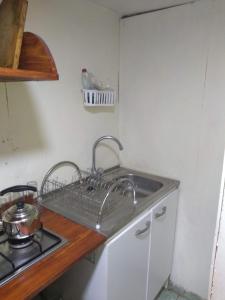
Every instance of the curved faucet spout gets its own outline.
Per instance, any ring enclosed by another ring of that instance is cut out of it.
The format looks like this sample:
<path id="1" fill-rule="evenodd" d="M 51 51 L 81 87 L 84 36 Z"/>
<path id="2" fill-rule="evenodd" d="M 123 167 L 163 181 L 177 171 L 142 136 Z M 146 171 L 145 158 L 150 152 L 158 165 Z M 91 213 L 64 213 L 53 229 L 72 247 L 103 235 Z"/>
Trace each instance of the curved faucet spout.
<path id="1" fill-rule="evenodd" d="M 97 173 L 96 166 L 96 148 L 99 142 L 101 142 L 103 140 L 112 140 L 118 144 L 120 150 L 123 150 L 123 147 L 120 141 L 116 138 L 112 136 L 108 135 L 107 136 L 103 136 L 96 140 L 93 146 L 92 153 L 92 173 L 95 174 Z"/>

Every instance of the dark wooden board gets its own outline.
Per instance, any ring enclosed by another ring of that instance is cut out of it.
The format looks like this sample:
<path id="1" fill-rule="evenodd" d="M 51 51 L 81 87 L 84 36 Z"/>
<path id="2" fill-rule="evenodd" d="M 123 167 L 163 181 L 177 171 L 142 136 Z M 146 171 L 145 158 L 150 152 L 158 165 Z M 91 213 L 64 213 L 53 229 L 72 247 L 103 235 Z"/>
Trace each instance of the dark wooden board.
<path id="1" fill-rule="evenodd" d="M 21 49 L 25 20 L 26 19 L 27 5 L 28 5 L 27 0 L 4 0 L 0 5 L 0 65 L 2 67 L 13 68 L 17 68 L 19 64 L 20 53 Z"/>
<path id="2" fill-rule="evenodd" d="M 19 65 L 19 69 L 5 68 L 0 68 L 0 81 L 4 82 L 15 81 L 33 81 L 54 80 L 58 80 L 59 78 L 54 60 L 49 49 L 43 40 L 38 36 L 32 33 L 28 32 L 24 32 Z"/>
<path id="3" fill-rule="evenodd" d="M 5 68 L 1 68 L 0 66 L 0 82 L 8 82 L 27 81 L 41 81 L 54 80 L 58 80 L 58 74 L 44 72 L 40 72 L 28 70 L 15 69 Z"/>
<path id="4" fill-rule="evenodd" d="M 50 73 L 56 74 L 57 72 L 56 66 L 54 60 L 48 47 L 45 43 L 42 38 L 35 34 L 30 32 L 24 32 L 24 34 L 21 52 L 19 65 L 19 69 L 29 70 L 41 72 Z"/>
<path id="5" fill-rule="evenodd" d="M 75 223 L 47 209 L 43 208 L 42 215 L 42 220 L 45 227 L 57 233 L 65 238 L 69 241 L 67 244 L 32 266 L 7 284 L 0 288 L 0 300 L 30 300 L 42 290 L 53 282 L 72 266 L 77 261 L 102 244 L 103 244 L 106 238 L 90 229 Z"/>

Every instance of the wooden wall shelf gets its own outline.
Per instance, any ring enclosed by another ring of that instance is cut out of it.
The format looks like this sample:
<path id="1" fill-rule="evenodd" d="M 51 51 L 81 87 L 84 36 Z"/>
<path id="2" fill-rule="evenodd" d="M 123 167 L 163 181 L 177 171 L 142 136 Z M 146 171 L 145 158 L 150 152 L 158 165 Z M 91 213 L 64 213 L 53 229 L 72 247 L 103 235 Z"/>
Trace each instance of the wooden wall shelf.
<path id="1" fill-rule="evenodd" d="M 8 68 L 0 68 L 0 81 L 3 82 L 28 81 L 39 81 L 54 80 L 58 80 L 59 78 L 54 60 L 47 46 L 43 40 L 38 36 L 32 33 L 28 32 L 24 32 L 22 45 L 18 69 Z"/>

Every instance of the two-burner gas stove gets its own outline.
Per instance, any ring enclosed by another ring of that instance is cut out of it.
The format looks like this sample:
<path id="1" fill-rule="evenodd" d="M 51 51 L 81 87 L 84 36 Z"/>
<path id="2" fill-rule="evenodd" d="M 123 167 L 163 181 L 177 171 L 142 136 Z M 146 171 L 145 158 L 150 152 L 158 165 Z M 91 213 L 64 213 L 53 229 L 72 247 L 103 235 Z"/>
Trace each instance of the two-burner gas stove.
<path id="1" fill-rule="evenodd" d="M 13 278 L 29 267 L 66 243 L 66 240 L 52 232 L 43 228 L 42 228 L 28 241 L 22 244 L 12 244 L 9 240 L 7 235 L 3 233 L 0 236 L 0 286 L 6 283 Z"/>

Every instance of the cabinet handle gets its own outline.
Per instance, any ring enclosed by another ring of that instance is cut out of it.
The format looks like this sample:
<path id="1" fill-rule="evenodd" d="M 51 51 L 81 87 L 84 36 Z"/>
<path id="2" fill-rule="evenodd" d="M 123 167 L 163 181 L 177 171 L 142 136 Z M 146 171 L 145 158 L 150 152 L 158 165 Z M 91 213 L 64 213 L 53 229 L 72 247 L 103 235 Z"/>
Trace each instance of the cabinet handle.
<path id="1" fill-rule="evenodd" d="M 150 229 L 151 222 L 149 221 L 146 222 L 146 227 L 144 229 L 140 230 L 140 229 L 136 231 L 135 236 L 138 237 L 142 235 Z"/>
<path id="2" fill-rule="evenodd" d="M 165 205 L 164 207 L 163 207 L 161 212 L 155 214 L 155 217 L 156 219 L 161 217 L 166 214 L 167 208 Z"/>

